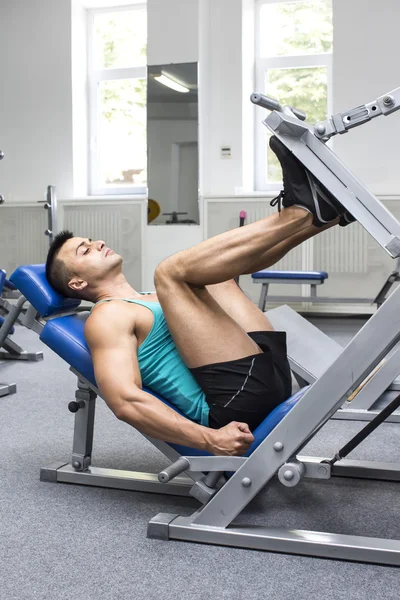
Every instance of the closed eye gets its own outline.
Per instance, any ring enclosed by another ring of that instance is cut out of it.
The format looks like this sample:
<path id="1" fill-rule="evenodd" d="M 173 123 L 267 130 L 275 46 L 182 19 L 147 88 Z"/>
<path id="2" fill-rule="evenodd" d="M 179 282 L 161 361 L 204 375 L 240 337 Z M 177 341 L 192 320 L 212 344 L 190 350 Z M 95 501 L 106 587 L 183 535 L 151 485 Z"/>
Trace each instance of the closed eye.
<path id="1" fill-rule="evenodd" d="M 89 253 L 90 252 L 90 248 L 88 248 L 82 253 L 85 255 Z"/>

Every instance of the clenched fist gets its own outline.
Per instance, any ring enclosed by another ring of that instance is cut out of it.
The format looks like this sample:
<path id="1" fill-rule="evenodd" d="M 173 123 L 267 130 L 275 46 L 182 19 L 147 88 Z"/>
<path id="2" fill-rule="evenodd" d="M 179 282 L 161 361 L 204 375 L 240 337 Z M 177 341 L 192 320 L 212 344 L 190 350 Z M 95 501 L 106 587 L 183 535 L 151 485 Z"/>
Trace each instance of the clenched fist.
<path id="1" fill-rule="evenodd" d="M 212 433 L 209 450 L 212 454 L 219 455 L 240 456 L 246 453 L 254 440 L 254 437 L 247 424 L 238 422 L 232 422 L 227 425 L 217 430 L 212 430 Z"/>

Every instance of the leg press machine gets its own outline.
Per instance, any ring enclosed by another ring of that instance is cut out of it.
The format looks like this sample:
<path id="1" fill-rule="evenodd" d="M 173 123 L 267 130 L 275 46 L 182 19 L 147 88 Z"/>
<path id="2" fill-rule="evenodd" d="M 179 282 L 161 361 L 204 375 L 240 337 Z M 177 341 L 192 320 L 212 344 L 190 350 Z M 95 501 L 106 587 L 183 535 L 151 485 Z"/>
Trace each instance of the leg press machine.
<path id="1" fill-rule="evenodd" d="M 196 497 L 202 506 L 189 517 L 163 513 L 154 517 L 148 524 L 148 536 L 164 540 L 170 539 L 382 564 L 400 565 L 400 540 L 269 527 L 235 526 L 232 522 L 275 475 L 284 487 L 296 487 L 304 478 L 321 480 L 333 477 L 350 477 L 400 482 L 400 464 L 353 460 L 345 458 L 355 438 L 332 458 L 307 457 L 300 454 L 301 450 L 328 420 L 339 410 L 350 395 L 364 382 L 363 390 L 386 390 L 400 370 L 395 366 L 400 343 L 400 288 L 396 289 L 344 349 L 331 344 L 328 359 L 324 350 L 316 354 L 315 364 L 301 364 L 301 355 L 310 346 L 306 335 L 291 336 L 291 325 L 305 321 L 285 305 L 268 313 L 273 323 L 288 331 L 288 351 L 292 368 L 300 384 L 310 383 L 276 408 L 254 432 L 255 441 L 245 457 L 212 456 L 197 450 L 150 439 L 172 463 L 157 475 L 96 468 L 91 463 L 96 398 L 99 393 L 94 376 L 92 361 L 84 337 L 84 324 L 89 312 L 76 312 L 79 302 L 61 297 L 46 281 L 44 264 L 17 268 L 10 279 L 37 313 L 30 327 L 38 332 L 42 341 L 66 361 L 78 378 L 76 397 L 68 406 L 75 415 L 75 423 L 71 461 L 54 464 L 41 470 L 41 481 L 63 482 Z M 373 116 L 400 108 L 400 88 L 364 108 L 342 114 L 342 122 L 337 115 L 313 130 L 295 116 L 294 110 L 275 104 L 265 124 L 347 208 L 394 259 L 400 256 L 400 225 L 384 206 L 356 180 L 325 145 L 323 140 L 336 131 L 342 133 L 352 125 L 351 119 L 366 119 L 365 112 Z M 395 392 L 395 400 L 374 418 L 384 418 L 400 404 L 399 394 Z"/>

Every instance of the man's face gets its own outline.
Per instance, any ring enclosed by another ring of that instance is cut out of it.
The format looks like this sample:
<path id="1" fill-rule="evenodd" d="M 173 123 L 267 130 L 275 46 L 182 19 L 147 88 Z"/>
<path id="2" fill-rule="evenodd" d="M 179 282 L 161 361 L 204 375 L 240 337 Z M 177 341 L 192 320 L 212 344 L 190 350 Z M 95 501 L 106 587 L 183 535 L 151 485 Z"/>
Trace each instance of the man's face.
<path id="1" fill-rule="evenodd" d="M 98 283 L 105 279 L 112 272 L 117 272 L 121 270 L 122 261 L 122 257 L 109 248 L 104 241 L 100 240 L 94 241 L 88 238 L 73 237 L 65 242 L 58 254 L 58 258 L 63 261 L 71 272 L 75 274 L 69 283 L 70 287 L 76 291 L 82 290 L 89 287 L 96 287 Z"/>

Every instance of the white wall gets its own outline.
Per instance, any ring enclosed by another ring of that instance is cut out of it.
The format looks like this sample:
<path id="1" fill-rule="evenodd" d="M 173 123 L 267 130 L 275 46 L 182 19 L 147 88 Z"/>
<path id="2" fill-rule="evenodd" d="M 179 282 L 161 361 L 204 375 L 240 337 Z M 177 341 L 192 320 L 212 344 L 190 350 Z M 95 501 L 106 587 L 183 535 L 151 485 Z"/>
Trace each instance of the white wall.
<path id="1" fill-rule="evenodd" d="M 198 6 L 199 0 L 147 0 L 148 22 L 148 65 L 187 62 L 198 62 L 198 43 L 199 39 L 198 24 Z"/>
<path id="2" fill-rule="evenodd" d="M 400 85 L 399 54 L 398 42 L 400 17 L 400 2 L 396 0 L 387 0 L 384 4 L 362 0 L 352 0 L 348 3 L 341 0 L 333 0 L 334 18 L 333 93 L 333 102 L 334 112 L 340 112 L 374 100 Z M 335 150 L 355 173 L 375 194 L 392 195 L 400 193 L 400 117 L 398 112 L 387 117 L 380 117 L 351 131 L 343 136 L 335 138 Z"/>
<path id="3" fill-rule="evenodd" d="M 30 0 L 1 0 L 0 37 L 2 50 L 0 54 L 1 91 L 0 96 L 0 146 L 7 155 L 0 167 L 1 190 L 8 202 L 43 199 L 47 184 L 56 184 L 60 195 L 72 196 L 73 190 L 71 56 L 71 0 L 42 0 L 34 2 Z"/>
<path id="4" fill-rule="evenodd" d="M 200 131 L 201 149 L 200 156 L 202 161 L 201 182 L 201 191 L 204 196 L 215 195 L 233 194 L 237 188 L 242 188 L 242 0 L 201 0 L 200 5 Z M 232 159 L 220 159 L 221 146 L 230 146 L 232 150 Z"/>

